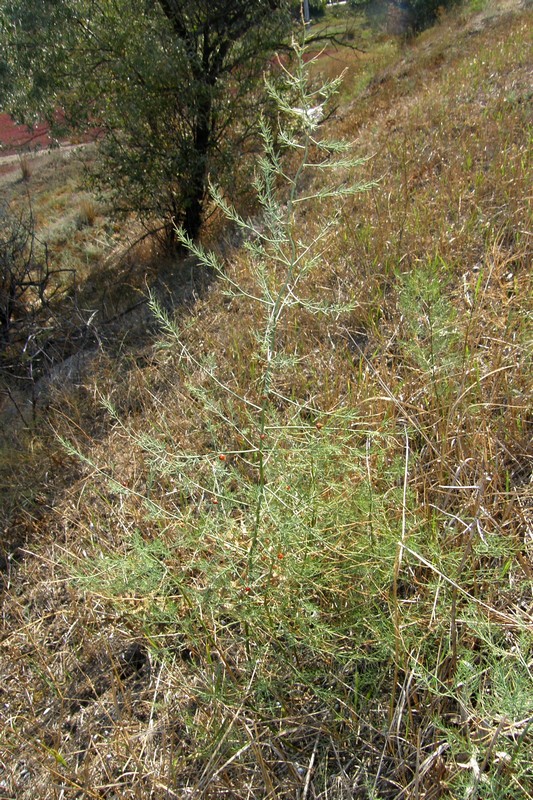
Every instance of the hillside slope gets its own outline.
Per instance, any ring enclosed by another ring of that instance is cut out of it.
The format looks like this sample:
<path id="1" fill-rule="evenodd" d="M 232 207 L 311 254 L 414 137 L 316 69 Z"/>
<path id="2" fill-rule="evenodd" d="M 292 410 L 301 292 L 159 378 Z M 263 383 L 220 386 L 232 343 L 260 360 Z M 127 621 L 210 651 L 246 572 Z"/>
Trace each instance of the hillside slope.
<path id="1" fill-rule="evenodd" d="M 215 217 L 204 241 L 215 249 L 233 288 L 194 261 L 165 262 L 144 242 L 120 260 L 125 233 L 104 219 L 50 244 L 54 259 L 88 253 L 81 232 L 107 244 L 79 271 L 84 308 L 99 308 L 108 324 L 95 329 L 87 361 L 72 383 L 53 381 L 29 415 L 11 412 L 2 445 L 2 640 L 0 654 L 0 797 L 25 798 L 381 798 L 521 798 L 533 796 L 533 586 L 531 360 L 531 11 L 521 3 L 490 13 L 456 12 L 407 45 L 381 36 L 366 54 L 328 55 L 314 65 L 314 79 L 347 65 L 341 103 L 319 132 L 350 141 L 350 154 L 365 161 L 340 176 L 368 187 L 341 202 L 337 197 L 301 207 L 296 243 L 310 241 L 337 211 L 340 219 L 316 247 L 314 268 L 298 280 L 303 306 L 288 306 L 275 330 L 279 356 L 265 391 L 264 306 L 253 299 L 278 285 L 276 269 L 262 270 L 235 233 Z M 36 214 L 49 234 L 52 175 L 32 176 Z M 68 190 L 54 189 L 55 212 L 67 215 L 78 201 L 67 164 Z M 144 297 L 149 283 L 174 319 L 149 312 Z M 304 191 L 320 190 L 323 178 L 311 177 Z"/>

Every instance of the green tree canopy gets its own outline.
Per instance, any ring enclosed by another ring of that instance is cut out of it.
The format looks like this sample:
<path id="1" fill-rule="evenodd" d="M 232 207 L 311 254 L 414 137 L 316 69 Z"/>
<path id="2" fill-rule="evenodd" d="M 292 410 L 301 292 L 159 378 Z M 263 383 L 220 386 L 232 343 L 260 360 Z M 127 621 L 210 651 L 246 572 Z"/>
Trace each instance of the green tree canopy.
<path id="1" fill-rule="evenodd" d="M 290 23 L 290 4 L 284 0 L 46 0 L 6 0 L 0 4 L 0 36 L 4 55 L 0 57 L 0 107 L 27 122 L 41 116 L 57 122 L 57 108 L 63 111 L 67 128 L 80 132 L 95 127 L 102 130 L 102 160 L 96 175 L 97 183 L 110 189 L 120 209 L 137 211 L 144 219 L 162 219 L 170 233 L 181 224 L 192 238 L 197 236 L 202 223 L 209 172 L 216 174 L 218 183 L 231 173 L 241 145 L 249 133 L 258 111 L 259 76 L 272 52 L 285 39 Z"/>

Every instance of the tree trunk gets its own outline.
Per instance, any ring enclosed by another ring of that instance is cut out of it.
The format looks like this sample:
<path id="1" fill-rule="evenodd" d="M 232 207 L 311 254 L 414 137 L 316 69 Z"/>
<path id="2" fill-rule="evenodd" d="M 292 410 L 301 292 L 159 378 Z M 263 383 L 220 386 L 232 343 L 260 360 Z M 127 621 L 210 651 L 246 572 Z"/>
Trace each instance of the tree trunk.
<path id="1" fill-rule="evenodd" d="M 211 113 L 212 99 L 209 95 L 201 104 L 194 130 L 194 162 L 191 166 L 189 186 L 184 204 L 184 230 L 191 239 L 196 239 L 200 231 L 202 223 L 207 186 L 208 168 L 208 155 L 212 145 L 211 136 Z"/>

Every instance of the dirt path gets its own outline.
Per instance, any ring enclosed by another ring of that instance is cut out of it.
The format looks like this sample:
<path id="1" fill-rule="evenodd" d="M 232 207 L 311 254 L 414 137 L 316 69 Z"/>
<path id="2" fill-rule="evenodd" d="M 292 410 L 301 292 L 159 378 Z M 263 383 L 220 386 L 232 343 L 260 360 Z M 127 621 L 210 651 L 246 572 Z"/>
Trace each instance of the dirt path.
<path id="1" fill-rule="evenodd" d="M 65 153 L 75 150 L 96 139 L 97 133 L 84 137 L 84 141 L 75 143 L 68 139 L 58 140 L 50 135 L 50 129 L 48 123 L 41 123 L 31 129 L 23 125 L 17 125 L 7 113 L 0 113 L 0 181 L 5 183 L 18 179 L 22 158 L 31 164 L 35 160 L 59 151 Z"/>
<path id="2" fill-rule="evenodd" d="M 20 178 L 21 169 L 21 159 L 25 158 L 29 161 L 30 169 L 33 162 L 58 153 L 63 155 L 67 155 L 87 146 L 90 143 L 78 144 L 71 144 L 69 141 L 58 145 L 47 147 L 43 149 L 27 153 L 24 152 L 15 154 L 0 156 L 0 184 L 14 182 Z"/>

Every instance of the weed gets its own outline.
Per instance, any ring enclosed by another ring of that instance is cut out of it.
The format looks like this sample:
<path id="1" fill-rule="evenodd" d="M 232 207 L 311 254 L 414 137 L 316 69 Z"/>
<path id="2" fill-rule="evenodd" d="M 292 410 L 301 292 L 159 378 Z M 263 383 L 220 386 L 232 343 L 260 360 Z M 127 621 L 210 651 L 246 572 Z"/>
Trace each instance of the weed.
<path id="1" fill-rule="evenodd" d="M 100 212 L 99 206 L 95 201 L 88 197 L 84 197 L 80 202 L 77 220 L 77 228 L 90 227 L 94 226 L 96 219 Z"/>
<path id="2" fill-rule="evenodd" d="M 21 173 L 22 181 L 26 182 L 30 180 L 33 171 L 31 161 L 27 155 L 19 155 L 19 162 Z"/>

